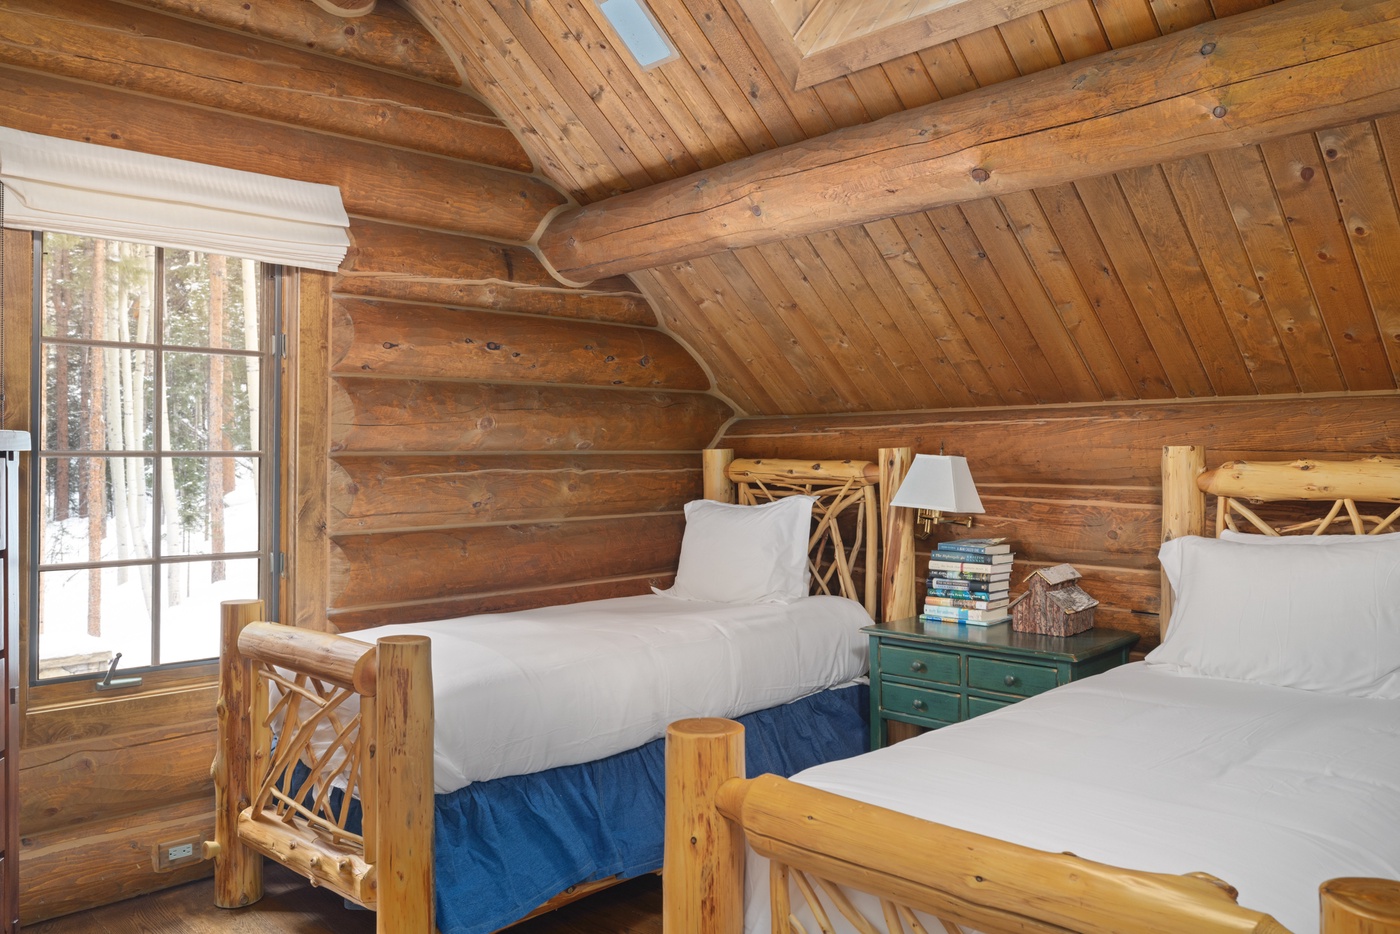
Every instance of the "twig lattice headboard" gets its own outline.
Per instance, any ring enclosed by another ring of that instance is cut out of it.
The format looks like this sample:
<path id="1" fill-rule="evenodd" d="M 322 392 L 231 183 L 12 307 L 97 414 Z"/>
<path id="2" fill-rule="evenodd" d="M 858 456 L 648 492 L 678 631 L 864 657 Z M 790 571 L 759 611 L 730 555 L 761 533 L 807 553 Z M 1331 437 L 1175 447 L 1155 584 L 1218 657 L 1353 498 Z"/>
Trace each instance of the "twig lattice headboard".
<path id="1" fill-rule="evenodd" d="M 873 618 L 877 617 L 880 585 L 879 466 L 873 462 L 852 460 L 812 461 L 789 459 L 734 459 L 728 449 L 705 450 L 705 498 L 752 506 L 794 495 L 809 495 L 817 498 L 813 506 L 813 527 L 808 550 L 813 594 L 838 594 L 862 603 Z M 863 571 L 863 586 L 856 581 L 856 571 Z"/>
<path id="2" fill-rule="evenodd" d="M 1298 460 L 1290 462 L 1228 462 L 1202 474 L 1196 482 L 1202 493 L 1217 496 L 1215 535 L 1228 528 L 1239 532 L 1238 516 L 1264 535 L 1300 534 L 1325 535 L 1345 510 L 1351 533 L 1361 535 L 1377 534 L 1391 529 L 1400 518 L 1400 506 L 1385 516 L 1363 515 L 1357 503 L 1400 503 L 1400 459 L 1373 457 L 1355 461 Z M 1326 515 L 1290 524 L 1277 524 L 1262 518 L 1246 504 L 1286 500 L 1332 503 Z M 1341 528 L 1348 522 L 1337 522 Z"/>

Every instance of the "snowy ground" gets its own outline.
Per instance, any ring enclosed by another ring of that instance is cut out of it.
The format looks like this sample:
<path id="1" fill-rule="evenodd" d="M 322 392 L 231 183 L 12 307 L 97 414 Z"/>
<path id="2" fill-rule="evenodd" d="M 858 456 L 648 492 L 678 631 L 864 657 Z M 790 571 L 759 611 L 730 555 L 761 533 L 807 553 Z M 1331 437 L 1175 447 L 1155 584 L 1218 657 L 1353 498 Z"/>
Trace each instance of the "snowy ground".
<path id="1" fill-rule="evenodd" d="M 40 659 L 87 658 L 89 665 L 121 651 L 120 669 L 152 664 L 152 616 L 146 594 L 150 568 L 126 568 L 126 582 L 119 582 L 119 569 L 42 571 L 40 577 L 43 629 L 40 639 Z M 217 657 L 220 601 L 259 597 L 260 562 L 256 559 L 225 560 L 226 580 L 212 582 L 213 562 L 200 560 L 172 566 L 180 568 L 179 594 L 171 594 L 169 570 L 162 570 L 160 663 L 168 663 Z M 259 537 L 256 480 L 246 460 L 239 462 L 236 487 L 225 498 L 226 550 L 254 551 Z M 86 561 L 88 520 L 74 517 L 61 523 L 48 523 L 44 530 L 44 563 Z M 87 634 L 90 574 L 101 574 L 101 636 Z M 103 544 L 103 560 L 117 559 L 114 520 L 108 521 Z M 180 554 L 203 554 L 211 551 L 208 539 L 181 541 Z"/>

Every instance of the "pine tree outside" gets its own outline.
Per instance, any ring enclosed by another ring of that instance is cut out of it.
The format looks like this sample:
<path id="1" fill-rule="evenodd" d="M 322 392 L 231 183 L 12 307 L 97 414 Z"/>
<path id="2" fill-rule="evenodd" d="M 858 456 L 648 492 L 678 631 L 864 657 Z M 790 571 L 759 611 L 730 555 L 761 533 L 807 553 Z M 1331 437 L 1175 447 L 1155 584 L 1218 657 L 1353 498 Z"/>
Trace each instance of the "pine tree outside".
<path id="1" fill-rule="evenodd" d="M 51 233 L 44 235 L 35 418 L 40 448 L 35 476 L 39 554 L 34 623 L 37 680 L 90 676 L 105 669 L 119 651 L 122 671 L 205 660 L 217 656 L 219 601 L 264 596 L 271 540 L 263 507 L 268 476 L 265 436 L 276 427 L 261 415 L 267 390 L 263 373 L 275 373 L 269 351 L 269 274 L 252 260 Z"/>

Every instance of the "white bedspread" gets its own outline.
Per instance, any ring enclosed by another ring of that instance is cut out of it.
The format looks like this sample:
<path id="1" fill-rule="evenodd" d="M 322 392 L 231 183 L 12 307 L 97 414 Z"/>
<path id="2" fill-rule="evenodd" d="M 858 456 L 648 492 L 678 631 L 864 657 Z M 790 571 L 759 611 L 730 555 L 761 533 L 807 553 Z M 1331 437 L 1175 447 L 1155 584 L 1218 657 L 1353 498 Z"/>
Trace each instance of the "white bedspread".
<path id="1" fill-rule="evenodd" d="M 1318 884 L 1336 876 L 1400 877 L 1400 703 L 1173 675 L 1134 663 L 992 713 L 858 758 L 821 765 L 794 777 L 805 784 L 913 815 L 1050 852 L 1069 851 L 1098 862 L 1164 873 L 1208 872 L 1238 887 L 1240 905 L 1269 913 L 1296 934 L 1318 931 Z M 768 932 L 767 863 L 750 853 L 746 930 Z M 878 904 L 866 902 L 867 916 L 879 918 Z"/>
<path id="2" fill-rule="evenodd" d="M 589 761 L 634 748 L 662 736 L 670 721 L 695 716 L 736 717 L 850 682 L 866 672 L 866 636 L 858 631 L 871 622 L 860 604 L 841 597 L 809 597 L 790 604 L 732 605 L 678 600 L 656 595 L 643 595 L 525 611 L 374 628 L 348 634 L 367 643 L 391 634 L 424 634 L 431 637 L 435 706 L 435 786 L 442 794 L 474 782 Z"/>

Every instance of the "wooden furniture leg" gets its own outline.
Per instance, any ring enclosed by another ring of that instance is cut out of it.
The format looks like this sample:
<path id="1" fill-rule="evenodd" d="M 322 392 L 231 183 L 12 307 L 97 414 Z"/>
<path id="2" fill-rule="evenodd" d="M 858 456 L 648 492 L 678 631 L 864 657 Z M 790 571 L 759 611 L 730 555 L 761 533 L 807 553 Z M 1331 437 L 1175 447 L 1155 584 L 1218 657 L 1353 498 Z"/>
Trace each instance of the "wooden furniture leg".
<path id="1" fill-rule="evenodd" d="M 215 859 L 215 904 L 223 908 L 243 907 L 260 899 L 263 894 L 263 867 L 261 854 L 239 842 L 237 830 L 239 813 L 250 805 L 254 781 L 255 729 L 253 703 L 255 691 L 253 662 L 238 653 L 238 638 L 245 626 L 261 619 L 265 608 L 260 600 L 225 601 L 221 606 L 220 686 L 217 708 L 219 744 L 211 771 L 215 784 L 215 840 L 205 846 L 205 855 Z"/>

